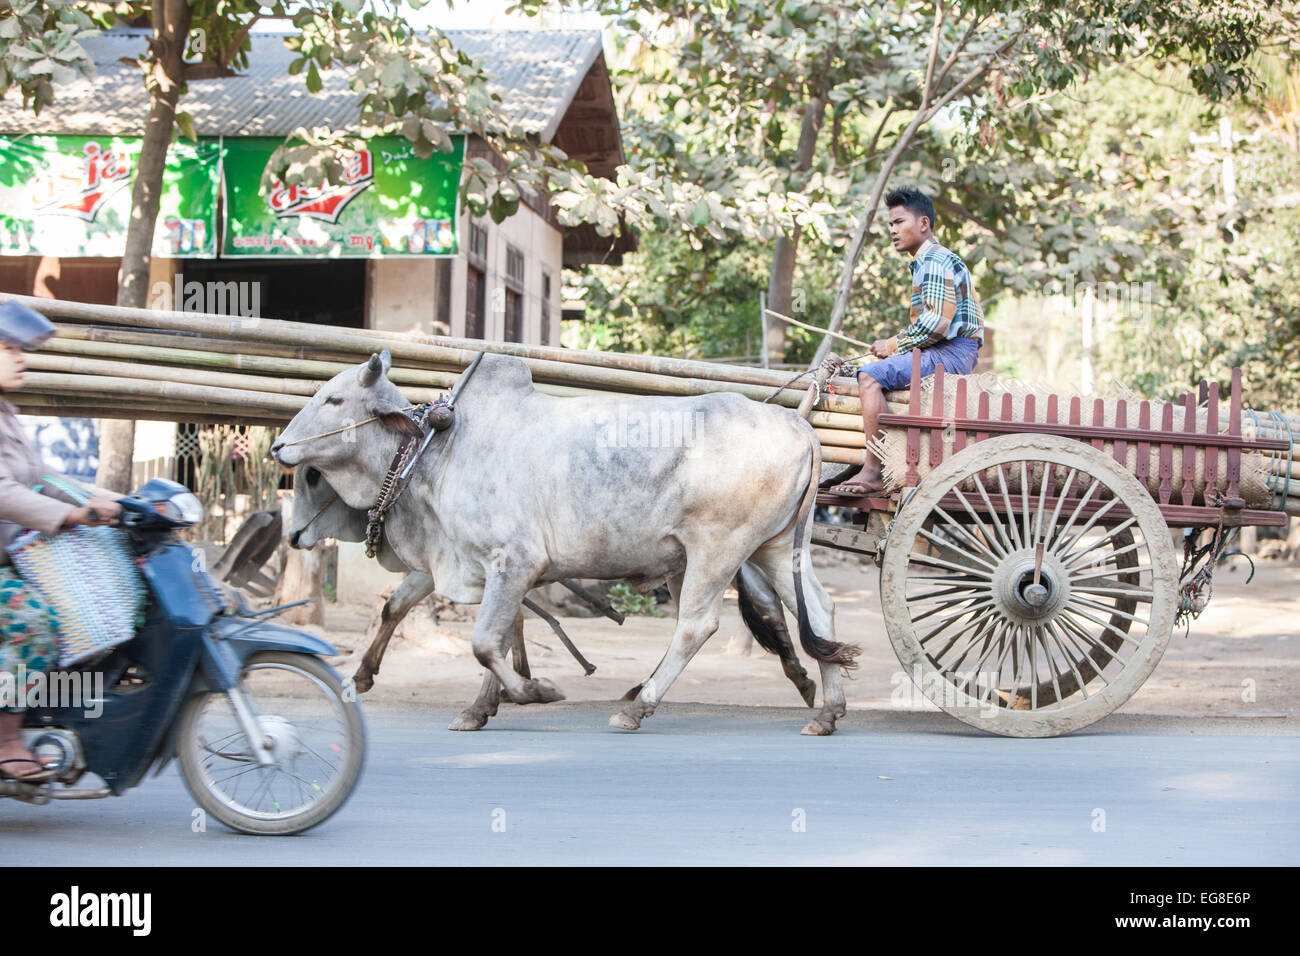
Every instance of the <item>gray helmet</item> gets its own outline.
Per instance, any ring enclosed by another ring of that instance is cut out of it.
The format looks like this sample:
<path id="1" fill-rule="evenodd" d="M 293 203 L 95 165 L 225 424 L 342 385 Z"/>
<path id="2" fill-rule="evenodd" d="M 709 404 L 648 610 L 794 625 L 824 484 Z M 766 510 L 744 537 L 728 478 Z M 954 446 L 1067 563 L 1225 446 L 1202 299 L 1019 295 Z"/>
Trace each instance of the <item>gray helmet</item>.
<path id="1" fill-rule="evenodd" d="M 37 349 L 50 337 L 55 334 L 55 326 L 41 314 L 16 301 L 8 301 L 0 304 L 0 340 L 14 344 L 25 350 Z"/>

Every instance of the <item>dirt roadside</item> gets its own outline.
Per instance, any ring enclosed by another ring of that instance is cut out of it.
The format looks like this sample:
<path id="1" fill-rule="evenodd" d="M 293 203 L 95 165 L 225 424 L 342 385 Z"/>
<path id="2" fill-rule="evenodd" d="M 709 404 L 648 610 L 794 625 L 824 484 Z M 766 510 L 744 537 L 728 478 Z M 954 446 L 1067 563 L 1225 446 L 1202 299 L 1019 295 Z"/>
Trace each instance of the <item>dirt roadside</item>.
<path id="1" fill-rule="evenodd" d="M 1300 567 L 1261 561 L 1252 583 L 1245 584 L 1249 566 L 1238 559 L 1216 573 L 1214 598 L 1185 638 L 1179 629 L 1161 662 L 1143 688 L 1123 707 L 1123 713 L 1183 717 L 1194 730 L 1198 718 L 1237 719 L 1264 733 L 1300 733 Z M 544 622 L 527 614 L 525 633 L 533 673 L 554 680 L 572 701 L 613 701 L 652 672 L 667 646 L 674 626 L 671 618 L 631 617 L 620 627 L 603 618 L 562 618 L 565 631 L 598 670 L 587 678 Z M 814 558 L 819 576 L 836 602 L 837 637 L 861 644 L 860 668 L 846 685 L 850 709 L 938 709 L 912 691 L 884 633 L 875 566 L 820 548 Z M 475 696 L 483 673 L 470 651 L 471 621 L 443 621 L 437 625 L 411 626 L 393 640 L 373 690 L 362 698 L 366 703 L 461 708 Z M 736 651 L 741 626 L 733 591 L 726 600 L 721 627 L 668 693 L 665 701 L 796 708 L 803 705 L 774 658 L 755 645 L 748 655 Z M 328 604 L 325 629 L 316 629 L 344 652 L 331 663 L 350 676 L 367 644 L 376 607 Z"/>

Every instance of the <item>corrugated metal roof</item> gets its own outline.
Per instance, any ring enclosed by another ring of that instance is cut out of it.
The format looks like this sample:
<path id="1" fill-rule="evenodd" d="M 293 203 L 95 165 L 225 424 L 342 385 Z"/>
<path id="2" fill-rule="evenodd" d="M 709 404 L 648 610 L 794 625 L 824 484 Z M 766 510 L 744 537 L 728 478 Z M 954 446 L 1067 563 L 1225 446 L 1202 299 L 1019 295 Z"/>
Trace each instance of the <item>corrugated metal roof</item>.
<path id="1" fill-rule="evenodd" d="M 355 126 L 359 118 L 358 96 L 347 88 L 348 75 L 337 69 L 322 73 L 323 90 L 309 94 L 302 76 L 290 76 L 286 69 L 295 55 L 284 47 L 282 34 L 252 34 L 248 71 L 237 77 L 192 81 L 179 106 L 192 114 L 199 135 L 284 136 L 299 127 L 325 126 L 336 129 Z M 600 31 L 530 30 L 444 31 L 451 42 L 491 75 L 508 118 L 550 142 L 584 76 L 602 52 Z M 115 30 L 84 42 L 99 70 L 95 80 L 82 79 L 56 88 L 56 102 L 37 117 L 22 109 L 20 97 L 12 93 L 0 103 L 0 130 L 11 133 L 48 133 L 141 134 L 148 112 L 148 100 L 139 68 L 118 62 L 142 54 L 149 30 Z"/>

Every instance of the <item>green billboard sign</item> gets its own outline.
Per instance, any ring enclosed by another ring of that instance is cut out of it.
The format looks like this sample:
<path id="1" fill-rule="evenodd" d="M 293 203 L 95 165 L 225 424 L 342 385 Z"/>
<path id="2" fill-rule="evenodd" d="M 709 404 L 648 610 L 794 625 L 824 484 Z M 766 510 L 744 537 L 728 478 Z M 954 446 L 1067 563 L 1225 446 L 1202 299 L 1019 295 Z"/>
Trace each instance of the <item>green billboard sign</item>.
<path id="1" fill-rule="evenodd" d="M 35 135 L 16 138 L 0 137 L 0 255 L 119 257 L 124 254 L 134 176 L 139 165 L 140 137 Z M 173 143 L 168 150 L 152 254 L 161 257 L 215 258 L 216 243 L 219 142 L 214 139 Z"/>
<path id="2" fill-rule="evenodd" d="M 225 183 L 225 213 L 222 257 L 434 257 L 455 255 L 460 250 L 456 228 L 459 186 L 465 146 L 464 136 L 453 137 L 453 152 L 419 159 L 406 139 L 394 136 L 366 140 L 365 148 L 347 155 L 342 183 L 323 187 L 288 186 L 277 180 L 265 194 L 261 188 L 261 177 L 272 152 L 284 141 L 275 137 L 225 138 L 222 143 L 222 164 Z"/>

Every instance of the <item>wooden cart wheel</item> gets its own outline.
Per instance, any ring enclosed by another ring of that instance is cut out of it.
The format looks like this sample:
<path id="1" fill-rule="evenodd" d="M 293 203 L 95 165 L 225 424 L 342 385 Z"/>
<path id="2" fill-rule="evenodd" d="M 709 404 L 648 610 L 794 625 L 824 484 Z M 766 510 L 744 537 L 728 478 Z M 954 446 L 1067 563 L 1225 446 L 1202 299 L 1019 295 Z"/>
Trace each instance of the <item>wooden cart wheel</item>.
<path id="1" fill-rule="evenodd" d="M 1072 438 L 1016 433 L 985 440 L 951 457 L 927 476 L 898 510 L 887 538 L 881 569 L 881 596 L 888 635 L 903 668 L 935 705 L 974 727 L 1008 736 L 1052 736 L 1079 730 L 1118 708 L 1139 688 L 1157 664 L 1170 638 L 1174 620 L 1179 565 L 1166 522 L 1147 490 L 1110 456 Z"/>

